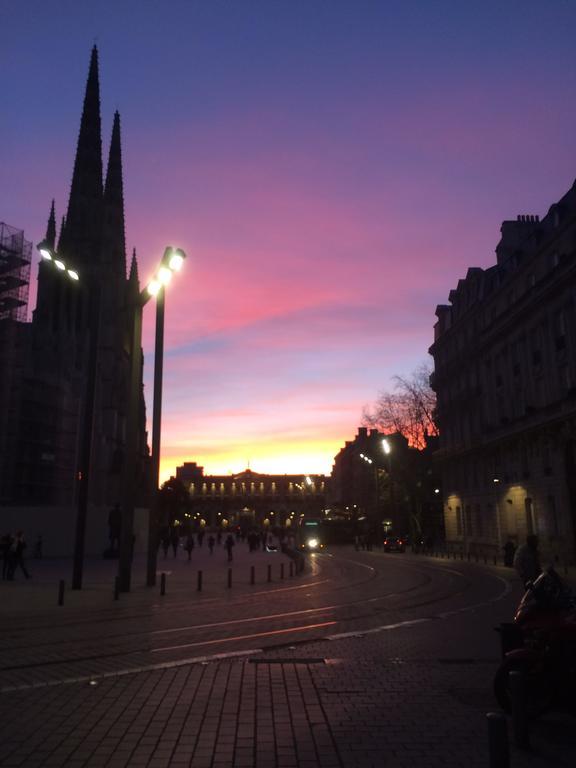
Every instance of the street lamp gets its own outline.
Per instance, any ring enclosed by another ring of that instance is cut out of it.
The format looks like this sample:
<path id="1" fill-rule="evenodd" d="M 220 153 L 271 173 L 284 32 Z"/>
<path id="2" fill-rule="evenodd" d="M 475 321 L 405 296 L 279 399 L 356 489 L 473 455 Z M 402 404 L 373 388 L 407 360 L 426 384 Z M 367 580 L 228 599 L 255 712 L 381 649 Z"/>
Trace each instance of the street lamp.
<path id="1" fill-rule="evenodd" d="M 89 337 L 88 368 L 86 374 L 86 381 L 80 451 L 77 468 L 77 508 L 73 560 L 72 589 L 79 591 L 82 587 L 84 550 L 92 450 L 98 351 L 98 342 L 101 306 L 100 295 L 101 286 L 99 278 L 93 276 L 89 299 Z M 50 243 L 44 240 L 37 247 L 43 261 L 54 264 L 56 270 L 66 274 L 73 284 L 80 282 L 78 272 L 74 269 L 69 268 Z"/>
<path id="2" fill-rule="evenodd" d="M 125 466 L 124 498 L 119 566 L 119 581 L 121 591 L 130 591 L 133 540 L 134 495 L 136 469 L 139 403 L 140 395 L 140 356 L 143 307 L 152 297 L 156 297 L 156 314 L 152 438 L 152 478 L 154 498 L 149 516 L 147 570 L 147 586 L 154 586 L 156 581 L 158 518 L 158 498 L 161 422 L 164 332 L 165 287 L 170 283 L 173 273 L 181 271 L 186 255 L 183 250 L 169 246 L 165 249 L 163 257 L 153 278 L 134 300 L 131 360 L 130 393 L 127 424 L 127 458 Z"/>
<path id="3" fill-rule="evenodd" d="M 382 448 L 388 459 L 388 470 L 390 486 L 390 502 L 392 517 L 396 525 L 398 525 L 395 513 L 396 511 L 395 506 L 394 485 L 392 477 L 392 446 L 390 442 L 387 438 L 382 438 Z"/>

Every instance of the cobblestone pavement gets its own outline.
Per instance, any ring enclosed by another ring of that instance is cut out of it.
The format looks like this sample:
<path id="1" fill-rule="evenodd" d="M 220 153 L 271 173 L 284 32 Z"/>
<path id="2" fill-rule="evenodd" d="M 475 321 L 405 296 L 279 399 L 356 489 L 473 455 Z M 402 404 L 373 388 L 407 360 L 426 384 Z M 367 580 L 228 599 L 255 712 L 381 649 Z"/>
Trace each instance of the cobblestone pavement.
<path id="1" fill-rule="evenodd" d="M 98 658 L 75 663 L 70 657 L 75 642 L 86 643 L 86 634 L 100 634 L 104 641 L 116 623 L 125 631 L 173 631 L 188 644 L 199 632 L 179 624 L 198 625 L 198 604 L 184 606 L 178 592 L 159 610 L 152 608 L 158 597 L 144 597 L 99 611 L 97 625 L 81 607 L 68 612 L 58 638 L 48 612 L 2 611 L 4 629 L 20 621 L 12 640 L 2 640 L 3 689 L 0 695 L 0 766 L 118 766 L 163 766 L 288 768 L 326 766 L 379 767 L 488 766 L 486 712 L 496 710 L 490 683 L 500 655 L 494 625 L 509 618 L 520 589 L 503 569 L 379 553 L 358 553 L 348 550 L 326 559 L 301 582 L 272 586 L 285 591 L 252 596 L 248 589 L 235 596 L 210 594 L 202 614 L 225 621 L 259 622 L 266 632 L 234 631 L 231 644 L 197 647 L 205 653 L 190 661 L 189 647 L 167 654 L 136 654 L 138 671 L 131 646 L 123 646 L 119 664 L 100 665 Z M 540 723 L 532 738 L 533 752 L 512 751 L 512 768 L 575 765 L 576 740 L 572 723 L 553 716 Z M 286 628 L 278 613 L 311 609 L 314 624 L 327 604 L 335 625 L 320 629 L 312 643 L 303 628 L 292 634 L 275 636 L 275 627 Z M 34 648 L 36 667 L 22 649 L 27 662 L 18 672 L 6 670 L 6 659 L 18 658 L 14 642 Z M 43 633 L 65 658 L 46 678 Z"/>

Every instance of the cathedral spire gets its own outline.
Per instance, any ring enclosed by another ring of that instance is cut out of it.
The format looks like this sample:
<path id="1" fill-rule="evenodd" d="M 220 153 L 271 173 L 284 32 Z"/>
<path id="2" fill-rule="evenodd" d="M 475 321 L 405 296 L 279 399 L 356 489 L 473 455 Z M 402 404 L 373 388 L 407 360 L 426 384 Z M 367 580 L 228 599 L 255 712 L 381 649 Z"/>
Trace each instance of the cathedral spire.
<path id="1" fill-rule="evenodd" d="M 104 259 L 110 262 L 109 267 L 112 273 L 118 275 L 125 279 L 126 273 L 125 238 L 123 184 L 120 121 L 120 114 L 115 111 L 104 192 Z"/>
<path id="2" fill-rule="evenodd" d="M 137 259 L 136 248 L 133 248 L 130 270 L 129 279 L 130 283 L 135 283 L 139 288 L 139 283 L 138 268 Z"/>
<path id="3" fill-rule="evenodd" d="M 53 198 L 51 205 L 51 208 L 47 225 L 46 233 L 45 237 L 45 241 L 47 245 L 54 249 L 56 240 L 56 231 L 55 208 L 55 202 Z"/>
<path id="4" fill-rule="evenodd" d="M 102 156 L 98 58 L 97 49 L 95 45 L 92 51 L 90 65 L 85 94 L 66 221 L 66 227 L 61 239 L 62 247 L 75 262 L 87 264 L 99 259 L 100 251 L 100 237 L 102 194 Z"/>

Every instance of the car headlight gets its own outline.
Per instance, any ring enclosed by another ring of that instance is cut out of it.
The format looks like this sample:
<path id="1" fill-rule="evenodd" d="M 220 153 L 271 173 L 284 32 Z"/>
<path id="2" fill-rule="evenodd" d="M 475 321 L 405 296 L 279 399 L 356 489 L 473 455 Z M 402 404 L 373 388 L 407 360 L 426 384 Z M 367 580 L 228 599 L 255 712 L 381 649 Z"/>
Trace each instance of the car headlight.
<path id="1" fill-rule="evenodd" d="M 313 538 L 307 541 L 307 546 L 312 549 L 313 549 L 317 548 L 319 543 L 317 539 Z"/>

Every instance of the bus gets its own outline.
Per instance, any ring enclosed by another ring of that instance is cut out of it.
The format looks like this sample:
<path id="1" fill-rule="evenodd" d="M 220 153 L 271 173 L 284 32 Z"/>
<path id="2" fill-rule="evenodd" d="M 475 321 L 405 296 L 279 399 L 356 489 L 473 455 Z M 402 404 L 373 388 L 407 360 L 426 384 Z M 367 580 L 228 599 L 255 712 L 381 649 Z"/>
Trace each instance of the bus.
<path id="1" fill-rule="evenodd" d="M 323 520 L 320 518 L 304 517 L 299 520 L 297 532 L 297 545 L 298 549 L 311 552 L 318 551 L 324 548 L 325 544 L 323 526 Z"/>

